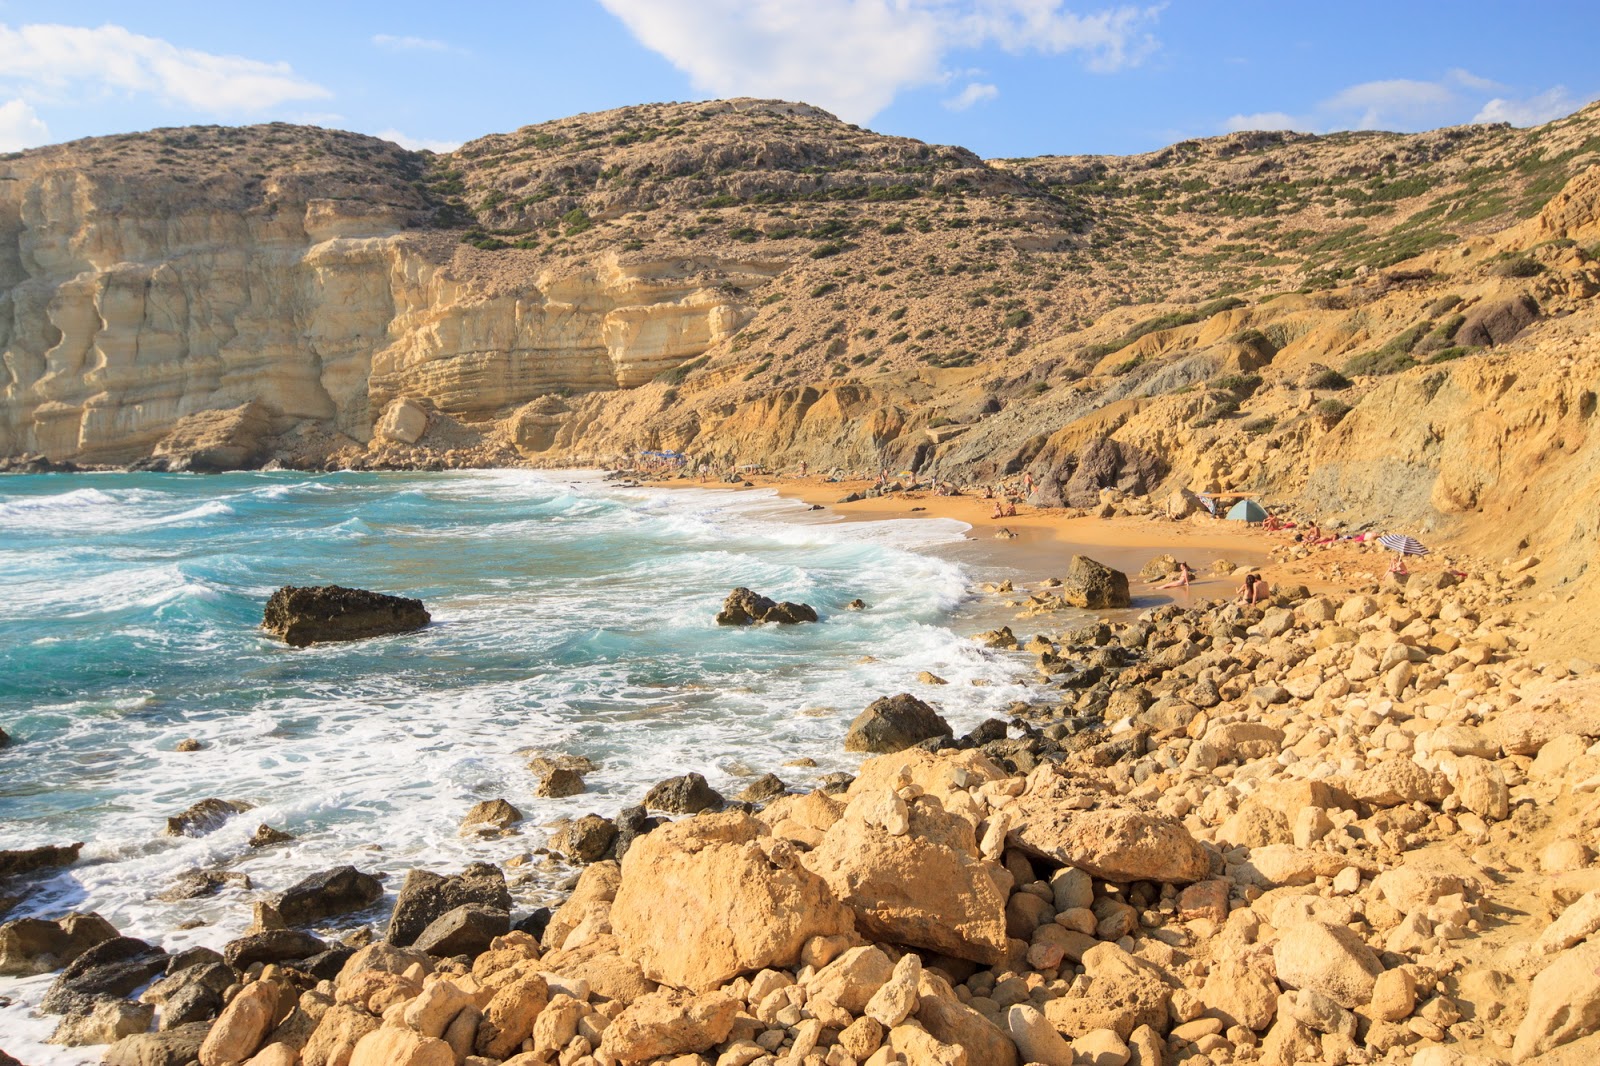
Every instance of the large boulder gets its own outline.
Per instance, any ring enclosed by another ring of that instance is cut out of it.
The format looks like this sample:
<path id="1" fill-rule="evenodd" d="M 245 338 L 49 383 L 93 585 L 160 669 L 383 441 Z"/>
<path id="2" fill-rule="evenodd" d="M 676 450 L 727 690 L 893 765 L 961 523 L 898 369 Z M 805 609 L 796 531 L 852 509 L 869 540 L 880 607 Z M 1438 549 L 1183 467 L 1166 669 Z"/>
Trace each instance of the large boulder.
<path id="1" fill-rule="evenodd" d="M 1158 816 L 1134 811 L 1113 809 L 1092 811 L 1071 810 L 1044 797 L 1023 797 L 1009 809 L 1014 819 L 1007 838 L 1019 849 L 1063 865 L 1075 867 L 1103 880 L 1124 884 L 1140 881 L 1185 884 L 1203 880 L 1210 875 L 1210 856 L 1181 823 Z"/>
<path id="2" fill-rule="evenodd" d="M 104 1066 L 186 1066 L 198 1060 L 199 1050 L 210 1028 L 209 1023 L 192 1023 L 158 1033 L 143 1033 L 124 1037 L 109 1047 L 101 1060 Z"/>
<path id="3" fill-rule="evenodd" d="M 386 938 L 391 945 L 404 946 L 412 944 L 431 923 L 457 907 L 475 903 L 510 912 L 511 900 L 502 870 L 490 863 L 473 863 L 457 875 L 445 876 L 419 869 L 410 870 L 397 897 Z"/>
<path id="4" fill-rule="evenodd" d="M 816 622 L 818 618 L 816 611 L 809 605 L 784 601 L 778 602 L 740 586 L 730 593 L 716 619 L 718 625 L 746 625 L 769 622 L 784 624 L 794 624 L 806 622 Z"/>
<path id="5" fill-rule="evenodd" d="M 702 1053 L 727 1039 L 739 1012 L 740 1004 L 735 997 L 719 991 L 696 995 L 669 989 L 662 989 L 636 1000 L 620 1013 L 605 1030 L 600 1051 L 623 1063 Z"/>
<path id="6" fill-rule="evenodd" d="M 224 961 L 241 972 L 256 963 L 279 963 L 310 958 L 328 950 L 328 944 L 311 934 L 300 930 L 278 929 L 248 934 L 227 943 L 223 950 Z"/>
<path id="7" fill-rule="evenodd" d="M 890 789 L 872 789 L 854 796 L 843 813 L 804 860 L 855 913 L 857 928 L 874 940 L 922 948 L 990 966 L 1002 960 L 1007 950 L 1005 903 L 1013 881 L 1010 873 L 981 859 L 971 821 L 945 811 L 936 798 L 922 795 L 906 803 Z"/>
<path id="8" fill-rule="evenodd" d="M 852 930 L 852 914 L 821 877 L 805 868 L 793 844 L 770 836 L 764 823 L 743 813 L 706 815 L 665 826 L 634 842 L 622 864 L 622 879 L 610 912 L 611 925 L 625 954 L 638 959 L 645 974 L 657 982 L 695 990 L 710 990 L 743 973 L 797 965 L 802 947 L 812 937 L 845 934 Z"/>
<path id="9" fill-rule="evenodd" d="M 55 921 L 25 918 L 0 925 L 0 976 L 21 976 L 48 973 L 66 966 L 90 948 L 118 935 L 117 930 L 97 913 L 79 914 L 73 913 Z"/>
<path id="10" fill-rule="evenodd" d="M 1272 952 L 1278 981 L 1291 989 L 1307 989 L 1321 993 L 1350 1009 L 1365 1008 L 1371 1000 L 1377 976 L 1384 971 L 1382 963 L 1357 933 L 1346 926 L 1308 920 L 1293 924 L 1282 933 Z"/>
<path id="11" fill-rule="evenodd" d="M 1091 610 L 1125 608 L 1130 605 L 1129 583 L 1126 574 L 1081 555 L 1074 555 L 1058 593 L 1070 605 Z"/>
<path id="12" fill-rule="evenodd" d="M 851 722 L 845 740 L 845 750 L 883 754 L 894 753 L 913 746 L 923 741 L 940 737 L 953 738 L 953 731 L 949 724 L 927 704 L 906 692 L 890 697 L 882 697 L 874 701 Z"/>
<path id="13" fill-rule="evenodd" d="M 507 910 L 482 904 L 465 904 L 451 910 L 429 924 L 413 943 L 415 947 L 436 957 L 447 958 L 459 955 L 476 956 L 486 950 L 494 939 L 510 931 L 509 914 Z"/>
<path id="14" fill-rule="evenodd" d="M 263 404 L 252 401 L 235 408 L 196 412 L 180 418 L 152 450 L 152 457 L 160 461 L 162 470 L 214 473 L 257 467 L 264 458 L 273 427 L 271 414 Z"/>
<path id="15" fill-rule="evenodd" d="M 1527 1011 L 1516 1033 L 1512 1051 L 1512 1060 L 1518 1063 L 1600 1030 L 1600 943 L 1590 942 L 1568 950 L 1534 978 L 1529 989 Z"/>
<path id="16" fill-rule="evenodd" d="M 1100 491 L 1107 488 L 1142 496 L 1155 488 L 1166 474 L 1167 468 L 1158 456 L 1139 447 L 1102 436 L 1089 441 L 1076 451 L 1062 455 L 1062 446 L 1052 443 L 1047 445 L 1030 468 L 1038 478 L 1037 501 L 1044 506 L 1092 507 L 1100 502 Z"/>
<path id="17" fill-rule="evenodd" d="M 354 867 L 346 865 L 307 876 L 285 891 L 276 902 L 276 909 L 285 922 L 292 926 L 306 926 L 332 916 L 362 909 L 374 903 L 383 896 L 383 886 L 375 876 L 361 872 Z"/>
<path id="18" fill-rule="evenodd" d="M 315 643 L 353 640 L 417 630 L 429 624 L 431 617 L 421 600 L 332 585 L 311 587 L 284 586 L 272 595 L 265 608 L 262 627 L 292 646 L 302 647 Z"/>
<path id="19" fill-rule="evenodd" d="M 47 1013 L 65 1013 L 88 1000 L 126 996 L 163 971 L 169 958 L 163 949 L 140 940 L 118 936 L 101 942 L 86 950 L 64 969 L 47 990 L 39 1006 Z"/>
<path id="20" fill-rule="evenodd" d="M 707 810 L 720 810 L 725 804 L 725 798 L 709 785 L 701 774 L 692 773 L 664 780 L 649 790 L 642 803 L 645 808 L 675 814 L 694 814 Z"/>

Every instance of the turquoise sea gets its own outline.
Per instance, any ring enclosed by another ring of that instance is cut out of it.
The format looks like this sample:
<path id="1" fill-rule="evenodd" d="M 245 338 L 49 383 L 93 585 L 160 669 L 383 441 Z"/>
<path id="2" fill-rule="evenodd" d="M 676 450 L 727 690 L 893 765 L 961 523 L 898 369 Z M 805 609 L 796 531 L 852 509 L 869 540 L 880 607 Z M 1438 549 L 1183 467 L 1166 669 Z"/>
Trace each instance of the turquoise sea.
<path id="1" fill-rule="evenodd" d="M 19 476 L 0 479 L 0 724 L 14 739 L 0 754 L 0 849 L 85 841 L 82 863 L 55 877 L 7 917 L 89 910 L 169 949 L 225 943 L 250 924 L 250 904 L 311 872 L 350 862 L 399 882 L 413 865 L 441 870 L 535 853 L 511 874 L 520 908 L 550 899 L 567 871 L 537 855 L 551 820 L 592 811 L 612 816 L 660 779 L 695 769 L 730 797 L 753 775 L 771 771 L 798 787 L 856 762 L 840 750 L 848 721 L 875 697 L 910 690 L 937 704 L 959 733 L 1026 696 L 1024 663 L 983 650 L 963 635 L 987 626 L 968 590 L 979 575 L 957 561 L 967 527 L 949 520 L 846 521 L 763 492 L 625 488 L 591 474 L 490 471 L 445 473 Z M 345 584 L 424 598 L 435 621 L 422 633 L 295 650 L 258 630 L 264 601 L 281 584 Z M 93 1062 L 99 1054 L 42 1047 L 55 1020 L 29 1016 L 50 978 L 0 979 L 2 1047 L 32 1064 Z M 724 595 L 736 585 L 816 606 L 819 625 L 730 629 L 712 622 Z M 581 797 L 540 800 L 527 758 L 537 751 L 583 754 L 601 764 Z M 208 796 L 247 801 L 256 807 L 202 838 L 163 837 L 165 818 Z M 485 842 L 459 838 L 456 827 L 474 801 L 506 797 L 527 816 L 519 835 Z M 185 871 L 232 870 L 250 878 L 203 899 L 167 903 L 158 898 Z M 246 840 L 262 822 L 295 834 L 293 844 L 257 851 Z M 935 689 L 915 680 L 926 669 L 951 682 Z M 202 741 L 199 753 L 173 750 L 186 737 Z M 817 768 L 784 766 L 803 755 Z M 860 596 L 867 611 L 843 609 Z"/>

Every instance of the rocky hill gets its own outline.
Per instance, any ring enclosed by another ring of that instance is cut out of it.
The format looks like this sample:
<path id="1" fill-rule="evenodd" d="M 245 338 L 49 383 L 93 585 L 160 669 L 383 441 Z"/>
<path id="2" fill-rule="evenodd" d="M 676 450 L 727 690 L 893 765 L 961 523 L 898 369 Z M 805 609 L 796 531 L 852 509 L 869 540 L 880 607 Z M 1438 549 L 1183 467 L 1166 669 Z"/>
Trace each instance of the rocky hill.
<path id="1" fill-rule="evenodd" d="M 1049 502 L 1098 505 L 1103 488 L 1147 494 L 1179 487 L 1254 490 L 1363 525 L 1403 525 L 1493 553 L 1542 556 L 1547 586 L 1584 576 L 1596 550 L 1594 413 L 1596 292 L 1600 292 L 1600 106 L 1532 130 L 1477 125 L 1413 135 L 1244 133 L 1181 143 L 1150 155 L 985 161 L 962 149 L 873 134 L 803 104 L 739 100 L 623 108 L 488 136 L 439 157 L 353 134 L 282 125 L 168 130 L 83 141 L 0 158 L 0 451 L 82 463 L 148 461 L 201 469 L 281 461 L 295 466 L 598 462 L 657 447 L 728 461 L 915 470 L 959 481 L 1031 470 Z"/>

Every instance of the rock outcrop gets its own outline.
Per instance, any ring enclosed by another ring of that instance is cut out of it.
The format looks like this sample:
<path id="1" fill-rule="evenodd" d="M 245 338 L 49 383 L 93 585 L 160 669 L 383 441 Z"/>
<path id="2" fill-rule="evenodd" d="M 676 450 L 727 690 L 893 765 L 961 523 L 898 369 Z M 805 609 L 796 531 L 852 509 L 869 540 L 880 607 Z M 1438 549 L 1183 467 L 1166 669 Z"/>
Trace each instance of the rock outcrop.
<path id="1" fill-rule="evenodd" d="M 344 641 L 415 631 L 429 624 L 431 617 L 421 600 L 332 585 L 309 587 L 284 586 L 272 595 L 265 608 L 262 627 L 294 647 L 304 647 L 316 643 Z"/>
<path id="2" fill-rule="evenodd" d="M 741 586 L 731 592 L 716 617 L 717 625 L 739 626 L 768 622 L 784 624 L 796 624 L 804 622 L 816 622 L 818 617 L 814 609 L 806 604 L 774 601 Z"/>

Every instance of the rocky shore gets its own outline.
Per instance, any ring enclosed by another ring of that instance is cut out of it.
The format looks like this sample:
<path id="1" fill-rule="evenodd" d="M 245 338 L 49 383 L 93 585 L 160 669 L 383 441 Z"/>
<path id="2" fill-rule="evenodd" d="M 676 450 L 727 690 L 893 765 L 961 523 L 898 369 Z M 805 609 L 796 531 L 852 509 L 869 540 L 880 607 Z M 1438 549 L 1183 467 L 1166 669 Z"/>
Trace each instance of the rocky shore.
<path id="1" fill-rule="evenodd" d="M 661 785 L 638 808 L 575 820 L 551 842 L 582 873 L 555 911 L 514 916 L 503 870 L 484 863 L 450 875 L 413 871 L 400 890 L 383 938 L 329 921 L 379 900 L 382 885 L 353 866 L 329 871 L 257 905 L 255 930 L 221 948 L 169 955 L 89 914 L 0 926 L 0 974 L 59 972 L 42 1007 L 62 1017 L 57 1043 L 111 1043 L 106 1063 L 295 1066 L 677 1063 L 807 1066 L 1234 1063 L 1582 1063 L 1600 1052 L 1600 867 L 1593 866 L 1600 780 L 1600 679 L 1589 662 L 1542 663 L 1510 612 L 1520 575 L 1487 570 L 1462 582 L 1446 571 L 1327 596 L 1283 586 L 1259 606 L 1207 601 L 1020 639 L 1006 628 L 980 636 L 995 652 L 1033 655 L 1046 698 L 957 738 L 933 709 L 910 695 L 878 700 L 853 723 L 847 749 L 869 754 L 857 773 L 796 795 L 771 777 L 729 803 L 694 773 Z M 507 805 L 473 813 L 468 831 L 506 831 L 521 815 Z M 581 787 L 582 759 L 548 767 L 554 787 Z"/>

